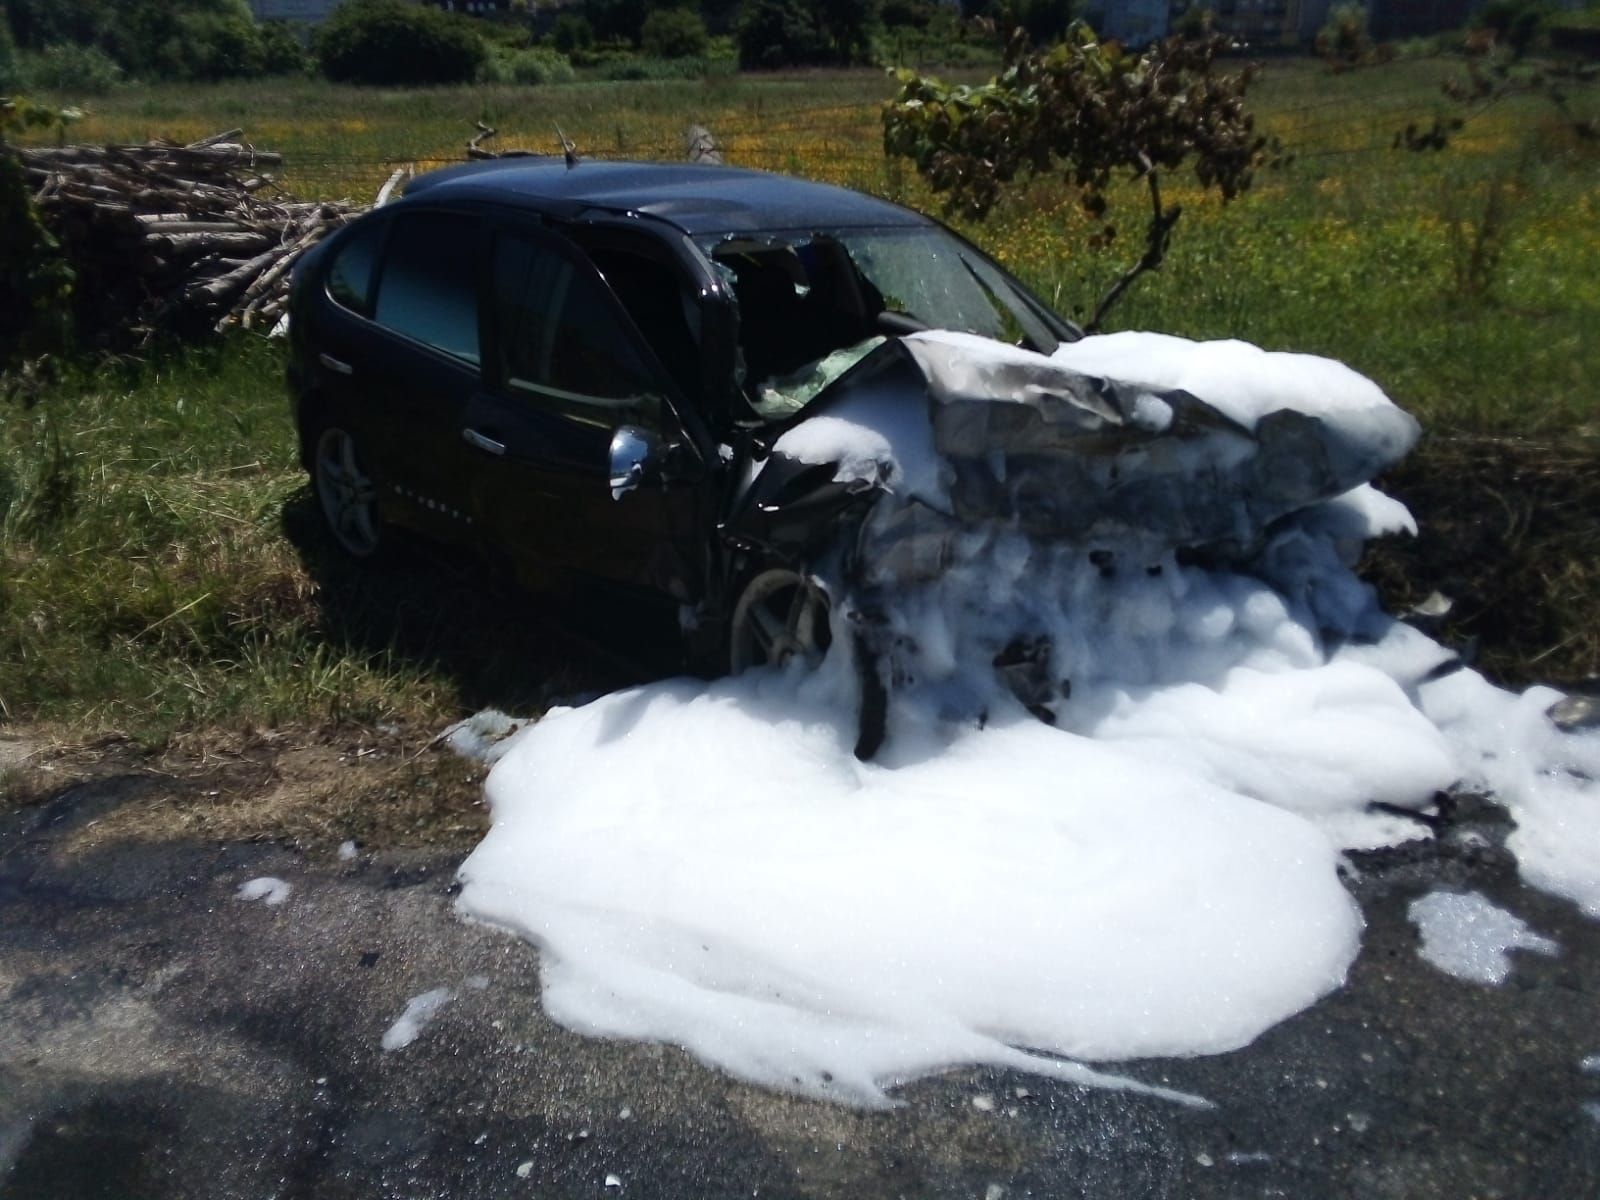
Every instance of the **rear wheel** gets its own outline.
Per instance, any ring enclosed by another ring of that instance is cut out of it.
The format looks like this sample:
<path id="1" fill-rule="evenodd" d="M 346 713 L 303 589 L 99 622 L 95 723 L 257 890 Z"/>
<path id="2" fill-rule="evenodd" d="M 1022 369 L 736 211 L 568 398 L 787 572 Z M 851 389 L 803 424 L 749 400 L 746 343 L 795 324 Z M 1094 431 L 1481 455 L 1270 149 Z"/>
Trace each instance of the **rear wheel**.
<path id="1" fill-rule="evenodd" d="M 318 435 L 312 458 L 313 485 L 328 529 L 343 550 L 357 559 L 371 559 L 382 546 L 382 530 L 377 507 L 376 488 L 364 465 L 354 437 L 347 431 L 337 426 L 327 426 Z"/>
<path id="2" fill-rule="evenodd" d="M 812 668 L 819 666 L 831 642 L 828 597 L 812 579 L 787 568 L 771 568 L 754 576 L 740 594 L 731 622 L 730 665 L 734 673 L 766 664 L 782 666 L 799 659 Z"/>

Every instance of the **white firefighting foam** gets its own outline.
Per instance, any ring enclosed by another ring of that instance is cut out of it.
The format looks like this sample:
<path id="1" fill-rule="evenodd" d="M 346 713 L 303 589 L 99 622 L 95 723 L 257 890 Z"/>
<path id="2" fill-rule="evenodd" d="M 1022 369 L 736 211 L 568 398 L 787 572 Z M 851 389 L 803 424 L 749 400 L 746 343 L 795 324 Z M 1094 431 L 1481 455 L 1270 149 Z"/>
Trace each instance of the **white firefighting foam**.
<path id="1" fill-rule="evenodd" d="M 976 536 L 949 572 L 898 597 L 891 620 L 915 651 L 916 680 L 894 692 L 885 751 L 867 765 L 853 759 L 858 690 L 838 607 L 834 651 L 816 673 L 765 671 L 714 683 L 670 680 L 553 712 L 500 745 L 487 788 L 495 825 L 462 868 L 461 911 L 532 938 L 541 948 L 545 1007 L 556 1020 L 590 1034 L 664 1040 L 751 1082 L 873 1106 L 896 1084 L 962 1063 L 1018 1067 L 1106 1086 L 1141 1086 L 1079 1064 L 1234 1049 L 1339 986 L 1359 946 L 1361 915 L 1337 876 L 1341 850 L 1426 835 L 1405 813 L 1459 780 L 1493 786 L 1520 826 L 1512 843 L 1530 880 L 1600 912 L 1600 736 L 1559 734 L 1541 717 L 1554 693 L 1509 697 L 1466 670 L 1438 674 L 1449 653 L 1383 615 L 1347 565 L 1360 538 L 1409 524 L 1404 508 L 1363 487 L 1286 528 L 1258 562 L 1260 578 L 1198 569 L 1132 546 L 1120 571 L 1002 531 Z M 1117 352 L 1191 391 L 1248 417 L 1266 386 L 1288 387 L 1297 406 L 1395 430 L 1375 386 L 1334 363 L 1267 355 L 1238 343 L 1195 347 L 1189 373 L 1174 339 L 1118 334 Z M 1050 671 L 1072 683 L 1041 723 L 998 683 L 989 659 L 1022 619 L 1051 640 Z M 866 458 L 903 446 L 870 419 L 858 447 Z M 892 479 L 932 480 L 928 462 L 896 462 Z M 854 437 L 843 417 L 806 447 Z"/>

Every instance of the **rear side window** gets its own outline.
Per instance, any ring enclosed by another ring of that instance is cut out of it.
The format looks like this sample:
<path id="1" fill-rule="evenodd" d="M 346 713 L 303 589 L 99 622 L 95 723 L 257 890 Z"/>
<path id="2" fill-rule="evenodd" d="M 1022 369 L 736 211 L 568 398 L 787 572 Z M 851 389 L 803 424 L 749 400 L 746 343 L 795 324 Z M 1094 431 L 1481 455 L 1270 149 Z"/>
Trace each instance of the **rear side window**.
<path id="1" fill-rule="evenodd" d="M 511 391 L 529 394 L 581 418 L 615 424 L 632 420 L 653 421 L 659 413 L 661 386 L 637 353 L 629 334 L 619 323 L 619 312 L 598 277 L 567 256 L 523 237 L 507 235 L 497 238 L 493 260 L 493 312 L 502 380 Z"/>
<path id="2" fill-rule="evenodd" d="M 378 324 L 466 362 L 477 364 L 480 360 L 476 284 L 477 223 L 473 218 L 442 213 L 408 213 L 395 215 L 381 270 L 373 318 Z"/>
<path id="3" fill-rule="evenodd" d="M 377 253 L 385 226 L 382 221 L 367 221 L 353 231 L 336 252 L 327 274 L 327 289 L 331 297 L 342 306 L 365 316 L 371 316 L 372 286 Z"/>

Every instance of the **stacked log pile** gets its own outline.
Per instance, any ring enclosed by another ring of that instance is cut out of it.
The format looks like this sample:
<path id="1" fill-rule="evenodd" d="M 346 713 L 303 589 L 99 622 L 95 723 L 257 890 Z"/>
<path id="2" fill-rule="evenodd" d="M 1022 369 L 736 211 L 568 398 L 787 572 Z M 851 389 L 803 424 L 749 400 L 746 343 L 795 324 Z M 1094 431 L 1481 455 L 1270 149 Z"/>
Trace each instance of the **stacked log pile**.
<path id="1" fill-rule="evenodd" d="M 60 242 L 74 272 L 73 305 L 77 334 L 86 342 L 110 349 L 134 349 L 158 333 L 193 339 L 234 326 L 272 330 L 286 314 L 291 269 L 303 251 L 368 208 L 346 202 L 305 202 L 288 195 L 274 179 L 283 158 L 242 142 L 242 130 L 231 130 L 187 145 L 164 140 L 121 146 L 0 147 L 20 159 L 43 221 Z M 691 161 L 721 162 L 712 134 L 697 124 L 688 131 L 687 148 Z M 465 149 L 468 160 L 502 157 L 483 146 L 497 131 L 481 123 Z M 375 203 L 383 205 L 412 172 L 402 167 L 385 183 Z M 575 145 L 556 129 L 569 168 L 579 163 Z"/>
<path id="2" fill-rule="evenodd" d="M 75 314 L 80 334 L 108 346 L 136 345 L 158 331 L 189 337 L 235 325 L 271 329 L 285 312 L 290 271 L 300 254 L 363 209 L 349 204 L 302 202 L 282 191 L 273 178 L 282 158 L 238 141 L 241 131 L 234 130 L 185 145 L 160 140 L 140 145 L 24 148 L 15 151 L 23 165 L 43 220 L 61 242 L 75 273 Z"/>

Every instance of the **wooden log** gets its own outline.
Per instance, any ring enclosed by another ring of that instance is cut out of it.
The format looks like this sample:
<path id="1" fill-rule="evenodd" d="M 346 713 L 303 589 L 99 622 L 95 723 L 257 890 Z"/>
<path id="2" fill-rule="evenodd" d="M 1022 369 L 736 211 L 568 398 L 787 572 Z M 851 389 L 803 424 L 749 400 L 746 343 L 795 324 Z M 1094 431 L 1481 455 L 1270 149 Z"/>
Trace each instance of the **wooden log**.
<path id="1" fill-rule="evenodd" d="M 234 128 L 188 144 L 184 148 L 191 151 L 201 150 L 221 142 L 227 142 L 242 135 L 244 131 L 240 128 Z"/>
<path id="2" fill-rule="evenodd" d="M 723 164 L 723 158 L 714 138 L 708 129 L 698 124 L 692 124 L 688 129 L 686 135 L 686 156 L 690 163 L 702 163 Z"/>
<path id="3" fill-rule="evenodd" d="M 241 253 L 260 252 L 277 243 L 275 239 L 266 234 L 253 232 L 211 232 L 163 233 L 151 236 L 147 239 L 156 249 L 188 254 L 214 250 L 225 253 Z"/>
<path id="4" fill-rule="evenodd" d="M 186 289 L 186 295 L 206 303 L 219 304 L 232 298 L 234 294 L 246 287 L 256 274 L 272 263 L 281 252 L 281 248 L 275 248 L 253 258 L 241 262 L 224 258 L 219 261 L 225 264 L 238 263 L 224 273 Z"/>

